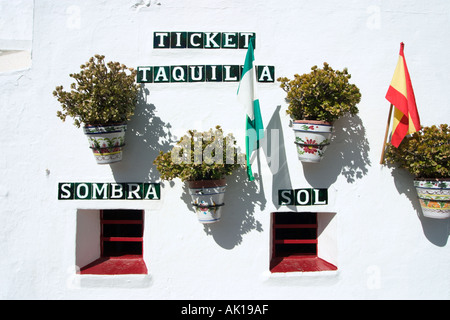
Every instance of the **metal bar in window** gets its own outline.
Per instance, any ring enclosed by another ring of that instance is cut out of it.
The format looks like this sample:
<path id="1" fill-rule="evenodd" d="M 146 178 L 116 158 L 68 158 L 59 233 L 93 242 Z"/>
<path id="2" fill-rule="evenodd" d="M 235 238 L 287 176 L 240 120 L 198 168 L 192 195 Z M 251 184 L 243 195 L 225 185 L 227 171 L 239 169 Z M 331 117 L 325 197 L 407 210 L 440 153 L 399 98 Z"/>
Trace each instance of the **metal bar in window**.
<path id="1" fill-rule="evenodd" d="M 144 241 L 142 239 L 144 238 L 140 237 L 102 237 L 101 240 L 104 241 L 108 241 L 115 242 L 119 241 L 128 242 L 140 242 Z"/>
<path id="2" fill-rule="evenodd" d="M 276 224 L 275 223 L 274 228 L 317 228 L 317 224 Z"/>
<path id="3" fill-rule="evenodd" d="M 277 244 L 317 244 L 317 239 L 300 239 L 302 240 L 296 239 L 283 239 L 281 240 L 275 240 L 274 243 Z"/>
<path id="4" fill-rule="evenodd" d="M 141 224 L 144 222 L 141 220 L 102 220 L 101 223 L 104 224 Z"/>

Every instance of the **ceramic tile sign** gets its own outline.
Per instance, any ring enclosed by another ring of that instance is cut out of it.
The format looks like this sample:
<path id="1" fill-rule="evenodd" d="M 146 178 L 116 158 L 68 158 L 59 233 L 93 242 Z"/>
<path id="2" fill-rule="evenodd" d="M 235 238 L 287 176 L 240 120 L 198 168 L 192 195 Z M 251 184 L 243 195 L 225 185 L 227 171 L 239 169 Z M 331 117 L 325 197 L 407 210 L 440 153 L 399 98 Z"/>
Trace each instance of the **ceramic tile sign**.
<path id="1" fill-rule="evenodd" d="M 64 182 L 58 184 L 58 199 L 61 200 L 160 200 L 160 183 L 102 183 L 80 182 Z"/>
<path id="2" fill-rule="evenodd" d="M 173 83 L 208 82 L 240 82 L 243 66 L 241 65 L 186 65 L 157 66 L 137 66 L 137 83 Z M 252 32 L 189 32 L 157 31 L 153 33 L 153 49 L 248 49 L 251 39 L 253 39 L 252 43 L 256 46 L 256 33 Z M 258 82 L 274 83 L 275 79 L 275 67 L 268 65 L 259 65 L 256 68 Z"/>
<path id="3" fill-rule="evenodd" d="M 157 31 L 153 33 L 153 48 L 156 49 L 247 49 L 249 44 L 250 38 L 255 38 L 256 34 L 252 32 L 181 32 Z M 256 38 L 254 44 L 256 43 Z"/>
<path id="4" fill-rule="evenodd" d="M 180 65 L 176 66 L 141 66 L 137 67 L 137 83 L 160 83 L 193 82 L 239 82 L 240 80 L 243 67 L 242 65 Z M 275 66 L 261 65 L 257 67 L 257 82 L 274 82 L 275 78 Z"/>
<path id="5" fill-rule="evenodd" d="M 278 205 L 293 205 L 297 206 L 316 205 L 328 205 L 328 194 L 327 189 L 304 188 L 306 189 L 282 189 L 278 190 Z"/>

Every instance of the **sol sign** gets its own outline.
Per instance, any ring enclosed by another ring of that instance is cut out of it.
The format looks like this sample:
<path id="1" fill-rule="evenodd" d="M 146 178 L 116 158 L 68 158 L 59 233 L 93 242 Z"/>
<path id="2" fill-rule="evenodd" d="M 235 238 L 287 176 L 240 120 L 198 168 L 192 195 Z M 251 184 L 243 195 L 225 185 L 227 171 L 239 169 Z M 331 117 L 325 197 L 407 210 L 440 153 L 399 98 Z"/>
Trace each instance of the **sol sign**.
<path id="1" fill-rule="evenodd" d="M 278 190 L 278 205 L 294 205 L 298 206 L 315 205 L 328 205 L 328 196 L 327 189 L 304 188 L 306 189 L 284 189 Z"/>

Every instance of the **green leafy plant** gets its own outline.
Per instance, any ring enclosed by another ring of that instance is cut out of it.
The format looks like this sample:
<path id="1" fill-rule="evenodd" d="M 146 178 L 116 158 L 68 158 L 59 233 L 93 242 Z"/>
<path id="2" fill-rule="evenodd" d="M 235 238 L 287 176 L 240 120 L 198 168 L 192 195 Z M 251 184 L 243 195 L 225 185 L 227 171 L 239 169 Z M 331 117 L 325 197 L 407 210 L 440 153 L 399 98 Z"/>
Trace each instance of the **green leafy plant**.
<path id="1" fill-rule="evenodd" d="M 205 132 L 199 132 L 195 130 L 189 130 L 176 144 L 172 150 L 165 153 L 160 152 L 154 163 L 163 180 L 172 180 L 179 177 L 182 181 L 207 180 L 212 180 L 221 179 L 228 175 L 230 175 L 245 162 L 245 154 L 240 154 L 233 134 L 228 134 L 225 138 L 221 126 L 216 126 L 215 130 L 211 129 Z"/>
<path id="2" fill-rule="evenodd" d="M 286 99 L 289 104 L 287 112 L 293 120 L 320 120 L 332 123 L 340 117 L 348 113 L 352 115 L 358 114 L 359 109 L 355 106 L 360 102 L 361 96 L 360 91 L 356 85 L 348 83 L 351 76 L 346 68 L 342 71 L 334 70 L 325 62 L 323 69 L 313 66 L 310 73 L 301 75 L 295 74 L 293 80 L 283 77 L 278 78 L 277 81 L 281 82 L 280 86 L 287 94 Z"/>
<path id="3" fill-rule="evenodd" d="M 119 62 L 111 62 L 105 63 L 103 55 L 96 55 L 90 58 L 88 62 L 80 66 L 81 72 L 69 75 L 77 81 L 71 84 L 71 91 L 64 91 L 62 86 L 57 86 L 53 93 L 62 106 L 62 111 L 57 111 L 57 116 L 64 122 L 67 116 L 74 118 L 74 125 L 78 127 L 83 123 L 86 125 L 108 125 L 126 122 L 133 116 L 139 90 L 139 85 L 135 84 L 136 70 L 127 67 Z"/>
<path id="4" fill-rule="evenodd" d="M 418 178 L 448 178 L 450 169 L 450 127 L 446 124 L 442 124 L 438 126 L 434 125 L 430 127 L 422 127 L 420 131 L 416 132 L 411 135 L 404 138 L 398 148 L 387 142 L 385 157 L 385 163 L 390 164 L 396 164 L 400 167 L 405 169 Z"/>

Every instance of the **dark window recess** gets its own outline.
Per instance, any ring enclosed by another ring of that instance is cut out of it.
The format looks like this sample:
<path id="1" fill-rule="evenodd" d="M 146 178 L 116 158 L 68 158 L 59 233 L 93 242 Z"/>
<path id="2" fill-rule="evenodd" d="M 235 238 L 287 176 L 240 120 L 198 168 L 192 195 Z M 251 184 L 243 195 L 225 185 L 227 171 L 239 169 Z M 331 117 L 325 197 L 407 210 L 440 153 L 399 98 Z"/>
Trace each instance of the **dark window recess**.
<path id="1" fill-rule="evenodd" d="M 113 241 L 105 241 L 103 244 L 103 257 L 118 257 L 130 255 L 133 256 L 142 256 L 142 244 L 138 242 Z"/>
<path id="2" fill-rule="evenodd" d="M 142 256 L 143 230 L 143 211 L 139 210 L 102 210 L 101 215 L 101 233 L 102 257 L 136 256 Z"/>
<path id="3" fill-rule="evenodd" d="M 102 210 L 100 214 L 101 235 L 101 257 L 92 263 L 81 269 L 81 273 L 90 274 L 138 274 L 147 273 L 147 269 L 143 260 L 143 220 L 144 216 L 142 210 Z"/>
<path id="4" fill-rule="evenodd" d="M 108 220 L 113 220 L 109 223 L 113 223 L 114 220 L 118 221 L 125 220 L 135 220 L 142 221 L 143 217 L 143 213 L 142 210 L 102 210 L 102 219 L 106 224 Z"/>
<path id="5" fill-rule="evenodd" d="M 317 256 L 318 237 L 317 232 L 317 213 L 304 213 L 282 212 L 273 213 L 272 220 L 272 254 L 270 266 L 271 272 L 313 271 L 332 270 L 336 270 L 336 267 Z"/>

